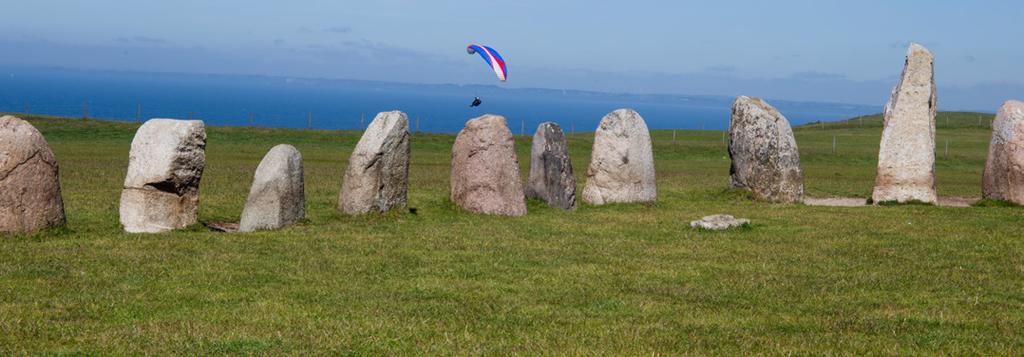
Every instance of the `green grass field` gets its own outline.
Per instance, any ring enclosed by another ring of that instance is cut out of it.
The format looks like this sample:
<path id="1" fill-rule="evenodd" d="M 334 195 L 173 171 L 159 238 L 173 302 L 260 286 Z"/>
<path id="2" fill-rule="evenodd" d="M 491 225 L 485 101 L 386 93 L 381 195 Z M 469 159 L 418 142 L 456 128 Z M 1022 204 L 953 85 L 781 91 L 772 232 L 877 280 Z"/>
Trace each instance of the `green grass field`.
<path id="1" fill-rule="evenodd" d="M 919 205 L 847 208 L 761 203 L 727 189 L 729 161 L 721 131 L 655 131 L 653 135 L 659 195 L 656 205 L 580 206 L 576 212 L 562 212 L 531 201 L 527 217 L 507 218 L 460 213 L 448 200 L 448 168 L 453 135 L 413 134 L 409 205 L 418 211 L 346 218 L 334 209 L 348 155 L 358 138 L 358 132 L 208 127 L 207 164 L 201 187 L 200 221 L 238 221 L 256 165 L 274 144 L 291 143 L 303 153 L 306 172 L 307 221 L 281 231 L 240 234 L 213 233 L 199 226 L 170 234 L 134 235 L 120 231 L 117 207 L 135 123 L 30 117 L 58 155 L 68 227 L 35 235 L 0 238 L 0 354 L 407 354 L 424 355 L 507 354 L 582 355 L 693 354 L 1018 355 L 1024 352 L 1024 210 L 1016 207 L 939 207 Z M 873 185 L 881 125 L 877 116 L 796 128 L 809 197 L 869 196 Z M 992 115 L 942 112 L 938 119 L 936 174 L 940 196 L 979 196 Z M 750 228 L 716 233 L 690 230 L 687 222 L 717 212 L 753 219 Z M 576 133 L 569 141 L 580 189 L 584 182 L 593 133 Z M 523 175 L 528 171 L 529 137 L 516 137 Z"/>

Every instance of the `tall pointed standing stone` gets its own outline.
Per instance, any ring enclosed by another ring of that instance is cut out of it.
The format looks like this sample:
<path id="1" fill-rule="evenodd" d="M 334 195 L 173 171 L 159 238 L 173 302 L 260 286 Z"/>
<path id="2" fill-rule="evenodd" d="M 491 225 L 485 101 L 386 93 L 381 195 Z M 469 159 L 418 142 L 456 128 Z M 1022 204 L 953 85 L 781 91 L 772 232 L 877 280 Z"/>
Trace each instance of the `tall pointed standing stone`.
<path id="1" fill-rule="evenodd" d="M 47 228 L 65 225 L 65 216 L 59 179 L 59 169 L 55 157 L 40 132 L 29 123 L 13 116 L 1 116 L 0 121 L 0 233 L 31 233 Z"/>
<path id="2" fill-rule="evenodd" d="M 927 49 L 915 43 L 909 47 L 903 72 L 884 110 L 884 127 L 881 139 L 876 180 L 872 198 L 875 203 L 888 202 L 908 202 L 915 201 L 927 203 L 936 203 L 936 197 L 934 173 L 935 151 L 935 117 L 937 108 L 932 55 Z"/>
<path id="3" fill-rule="evenodd" d="M 302 157 L 299 151 L 291 145 L 281 144 L 274 147 L 266 154 L 257 167 L 247 201 L 241 216 L 239 231 L 245 232 L 276 229 L 293 224 L 304 218 L 304 185 Z"/>
<path id="4" fill-rule="evenodd" d="M 338 208 L 345 214 L 354 215 L 375 212 L 385 212 L 391 209 L 405 206 L 407 202 L 409 156 L 410 151 L 407 114 L 399 111 L 379 113 L 367 128 L 351 154 L 338 201 Z"/>
<path id="5" fill-rule="evenodd" d="M 523 188 L 520 176 L 518 161 L 515 151 L 513 137 L 504 117 L 489 114 L 468 121 L 456 138 L 452 150 L 452 158 L 450 182 L 451 194 L 451 201 L 461 208 L 471 212 L 487 214 L 511 216 L 521 216 L 527 213 Z"/>
<path id="6" fill-rule="evenodd" d="M 1011 100 L 1004 103 L 1000 109 L 992 125 L 992 135 L 983 177 L 983 198 L 1001 200 L 1024 205 L 1024 102 Z"/>
<path id="7" fill-rule="evenodd" d="M 150 119 L 138 129 L 131 145 L 128 167 L 120 202 L 120 220 L 126 231 L 132 233 L 157 233 L 186 227 L 197 222 L 197 215 L 199 200 L 199 184 L 205 165 L 205 152 L 206 138 L 204 122 L 196 120 Z"/>
<path id="8" fill-rule="evenodd" d="M 546 122 L 539 125 L 533 137 L 529 177 L 526 192 L 526 197 L 544 200 L 549 206 L 568 210 L 575 209 L 576 189 L 576 182 L 573 172 L 565 135 L 558 124 L 551 122 Z"/>
<path id="9" fill-rule="evenodd" d="M 730 127 L 729 155 L 732 161 L 730 171 L 732 187 L 750 190 L 760 199 L 776 202 L 801 202 L 804 191 L 804 180 L 797 145 L 788 120 L 772 106 L 758 98 L 740 96 L 733 103 Z"/>
<path id="10" fill-rule="evenodd" d="M 598 205 L 609 203 L 654 202 L 657 196 L 654 161 L 649 131 L 642 117 L 632 109 L 619 109 L 605 116 L 600 123 L 595 135 L 590 165 L 587 172 L 587 179 L 582 195 L 584 201 L 591 204 Z"/>

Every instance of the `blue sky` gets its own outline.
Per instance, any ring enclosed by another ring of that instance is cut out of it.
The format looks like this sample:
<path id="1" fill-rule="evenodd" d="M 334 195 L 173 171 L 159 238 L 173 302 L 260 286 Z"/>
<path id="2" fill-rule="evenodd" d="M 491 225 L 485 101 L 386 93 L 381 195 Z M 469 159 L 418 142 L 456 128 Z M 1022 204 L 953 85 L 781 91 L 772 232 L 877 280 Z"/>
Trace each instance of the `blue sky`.
<path id="1" fill-rule="evenodd" d="M 0 29 L 0 64 L 143 71 L 248 74 L 439 83 L 496 83 L 480 60 L 465 54 L 464 47 L 474 41 L 498 48 L 509 63 L 509 87 L 567 88 L 619 92 L 762 96 L 769 98 L 882 105 L 900 71 L 908 42 L 921 42 L 935 53 L 940 102 L 942 109 L 976 109 L 992 111 L 1005 99 L 1024 97 L 1024 48 L 1021 44 L 1023 8 L 1018 1 L 742 1 L 718 2 L 633 0 L 616 2 L 531 0 L 509 1 L 295 1 L 187 0 L 183 1 L 127 0 L 58 1 L 37 0 L 6 3 Z"/>

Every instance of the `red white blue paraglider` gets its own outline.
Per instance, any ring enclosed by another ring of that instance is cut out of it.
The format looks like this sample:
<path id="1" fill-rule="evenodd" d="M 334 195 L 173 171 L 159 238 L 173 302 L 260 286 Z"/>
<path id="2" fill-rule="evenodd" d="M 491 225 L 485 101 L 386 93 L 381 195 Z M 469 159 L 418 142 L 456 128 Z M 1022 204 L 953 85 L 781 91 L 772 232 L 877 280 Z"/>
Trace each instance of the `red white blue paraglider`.
<path id="1" fill-rule="evenodd" d="M 494 72 L 498 78 L 503 82 L 507 80 L 507 68 L 504 60 L 497 51 L 490 47 L 472 44 L 468 46 L 466 50 L 468 54 L 479 54 L 487 64 Z M 471 107 L 476 107 L 480 106 L 482 102 L 479 97 L 475 97 L 470 106 Z"/>
<path id="2" fill-rule="evenodd" d="M 502 81 L 506 81 L 507 77 L 507 72 L 506 63 L 497 51 L 490 47 L 472 44 L 467 47 L 467 53 L 471 55 L 474 54 L 479 54 L 483 59 L 493 70 L 497 76 Z"/>

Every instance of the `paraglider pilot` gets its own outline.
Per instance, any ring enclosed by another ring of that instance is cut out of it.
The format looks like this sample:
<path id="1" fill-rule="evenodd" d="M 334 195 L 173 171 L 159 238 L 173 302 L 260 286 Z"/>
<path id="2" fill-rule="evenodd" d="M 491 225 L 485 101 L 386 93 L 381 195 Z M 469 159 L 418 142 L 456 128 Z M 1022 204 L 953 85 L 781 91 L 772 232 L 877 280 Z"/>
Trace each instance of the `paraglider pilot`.
<path id="1" fill-rule="evenodd" d="M 479 97 L 475 97 L 470 106 L 471 107 L 478 107 L 482 102 L 480 98 Z"/>

